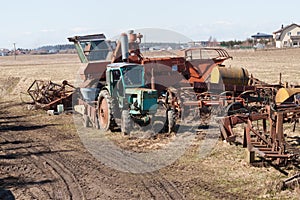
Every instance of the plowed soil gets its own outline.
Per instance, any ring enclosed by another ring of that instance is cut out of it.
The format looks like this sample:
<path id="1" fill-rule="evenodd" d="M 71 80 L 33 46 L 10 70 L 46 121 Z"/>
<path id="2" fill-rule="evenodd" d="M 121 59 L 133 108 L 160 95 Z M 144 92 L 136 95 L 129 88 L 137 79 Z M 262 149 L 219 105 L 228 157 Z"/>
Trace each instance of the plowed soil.
<path id="1" fill-rule="evenodd" d="M 282 181 L 297 172 L 299 166 L 292 166 L 279 170 L 272 167 L 258 167 L 250 166 L 245 160 L 245 150 L 240 146 L 230 145 L 220 140 L 216 140 L 215 144 L 204 157 L 199 156 L 199 152 L 207 140 L 207 130 L 203 129 L 195 131 L 193 141 L 180 158 L 174 162 L 153 172 L 139 173 L 134 173 L 119 171 L 106 165 L 94 157 L 92 153 L 84 146 L 74 122 L 74 116 L 67 113 L 49 116 L 43 110 L 29 110 L 28 106 L 26 96 L 20 93 L 25 92 L 34 79 L 51 80 L 59 82 L 66 80 L 75 82 L 77 69 L 81 66 L 76 55 L 45 55 L 43 56 L 19 56 L 15 61 L 13 57 L 0 57 L 1 76 L 0 81 L 1 90 L 0 103 L 0 199 L 259 199 L 299 199 L 300 193 L 298 189 L 292 190 L 281 190 Z M 155 151 L 158 146 L 162 147 L 176 136 L 174 134 L 167 137 L 161 136 L 154 139 L 136 139 L 124 136 L 117 132 L 109 133 L 107 138 L 111 138 L 123 148 L 134 151 L 138 148 L 145 148 Z M 258 64 L 269 52 L 250 52 L 249 57 L 247 52 L 233 52 L 235 65 L 253 63 L 248 71 L 259 72 L 253 68 L 259 66 L 264 66 L 265 62 Z M 293 77 L 295 81 L 299 81 L 299 75 L 291 72 L 298 70 L 299 61 L 292 64 L 286 63 L 285 66 L 290 65 L 294 70 L 283 70 L 289 78 Z M 297 129 L 294 143 L 299 146 L 299 129 Z M 279 50 L 270 54 L 275 59 L 282 54 Z M 279 69 L 275 68 L 271 70 L 277 73 Z M 271 63 L 266 69 L 270 70 Z M 261 73 L 259 78 L 265 77 Z M 270 56 L 268 60 L 272 61 Z"/>

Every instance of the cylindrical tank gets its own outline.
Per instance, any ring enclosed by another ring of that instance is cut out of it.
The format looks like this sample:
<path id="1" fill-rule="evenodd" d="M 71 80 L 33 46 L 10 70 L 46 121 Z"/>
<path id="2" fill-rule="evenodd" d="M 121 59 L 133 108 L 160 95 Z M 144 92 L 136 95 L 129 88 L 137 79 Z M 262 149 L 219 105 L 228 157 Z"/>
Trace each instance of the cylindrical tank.
<path id="1" fill-rule="evenodd" d="M 284 103 L 288 100 L 291 99 L 289 98 L 296 94 L 300 94 L 300 88 L 281 88 L 277 91 L 275 99 L 276 104 L 280 104 Z"/>
<path id="2" fill-rule="evenodd" d="M 249 78 L 249 74 L 247 70 L 243 68 L 235 67 L 225 67 L 215 66 L 211 73 L 211 83 L 220 84 L 222 83 L 226 85 L 235 85 L 244 86 L 248 85 Z"/>
<path id="3" fill-rule="evenodd" d="M 122 59 L 123 61 L 127 61 L 127 60 L 129 56 L 129 50 L 128 37 L 126 33 L 122 33 L 120 37 L 121 47 L 122 55 Z"/>

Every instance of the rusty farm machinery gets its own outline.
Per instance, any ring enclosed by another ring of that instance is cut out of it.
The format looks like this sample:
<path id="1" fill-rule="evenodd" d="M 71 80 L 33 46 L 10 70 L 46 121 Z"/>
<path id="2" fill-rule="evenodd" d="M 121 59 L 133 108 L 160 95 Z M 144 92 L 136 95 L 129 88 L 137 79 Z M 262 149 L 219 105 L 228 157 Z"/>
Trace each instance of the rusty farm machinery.
<path id="1" fill-rule="evenodd" d="M 27 91 L 28 94 L 31 98 L 37 108 L 39 108 L 47 110 L 54 109 L 52 110 L 57 109 L 57 105 L 60 104 L 64 105 L 65 108 L 70 109 L 72 106 L 72 96 L 75 92 L 76 88 L 72 85 L 67 82 L 69 81 L 64 80 L 61 84 L 55 83 L 51 81 L 39 80 L 35 80 L 30 86 Z"/>
<path id="2" fill-rule="evenodd" d="M 150 57 L 144 56 L 140 49 L 142 35 L 129 30 L 129 34 L 123 33 L 118 41 L 107 40 L 104 34 L 76 36 L 67 39 L 74 44 L 81 62 L 87 64 L 79 69 L 80 85 L 76 90 L 73 86 L 70 93 L 64 92 L 66 84 L 61 85 L 54 94 L 51 89 L 53 83 L 46 86 L 52 95 L 56 94 L 57 98 L 49 99 L 47 91 L 40 99 L 43 90 L 39 82 L 35 82 L 28 91 L 35 101 L 48 107 L 57 102 L 69 98 L 70 94 L 76 93 L 78 98 L 73 99 L 74 109 L 82 115 L 85 126 L 92 126 L 106 131 L 121 127 L 122 132 L 130 134 L 136 124 L 143 127 L 155 127 L 158 120 L 162 121 L 156 130 L 158 132 L 169 132 L 176 131 L 176 126 L 186 122 L 191 122 L 195 125 L 204 123 L 207 127 L 213 120 L 219 126 L 222 139 L 228 142 L 238 142 L 248 149 L 250 162 L 255 162 L 255 155 L 265 160 L 282 164 L 297 157 L 298 152 L 297 148 L 291 149 L 285 139 L 286 135 L 285 128 L 287 123 L 293 123 L 294 130 L 299 122 L 300 114 L 300 85 L 289 86 L 281 83 L 275 84 L 266 83 L 255 78 L 244 68 L 238 67 L 227 67 L 223 65 L 224 61 L 232 58 L 225 49 L 215 48 L 190 48 L 178 51 L 170 56 L 162 56 Z"/>
<path id="3" fill-rule="evenodd" d="M 130 31 L 128 35 L 123 33 L 117 43 L 107 40 L 103 34 L 80 36 L 70 37 L 69 41 L 74 43 L 81 61 L 88 64 L 79 70 L 80 77 L 82 81 L 81 90 L 83 96 L 87 96 L 87 92 L 94 95 L 86 101 L 79 100 L 81 107 L 77 107 L 81 112 L 86 120 L 90 121 L 92 125 L 101 129 L 109 124 L 113 117 L 112 124 L 123 116 L 119 114 L 124 110 L 129 110 L 130 116 L 135 122 L 140 121 L 134 118 L 136 112 L 139 113 L 143 112 L 144 97 L 136 94 L 130 94 L 127 98 L 125 81 L 122 77 L 126 75 L 121 70 L 117 78 L 112 74 L 110 64 L 120 65 L 120 63 L 127 63 L 133 65 L 139 65 L 143 66 L 142 78 L 144 83 L 141 87 L 149 89 L 156 90 L 157 96 L 157 101 L 152 105 L 148 105 L 145 107 L 157 107 L 155 116 L 158 116 L 158 110 L 162 112 L 162 117 L 156 117 L 155 121 L 150 119 L 154 124 L 158 122 L 158 118 L 162 119 L 161 126 L 155 130 L 159 132 L 163 131 L 172 132 L 178 119 L 195 118 L 191 112 L 198 103 L 196 92 L 207 92 L 207 80 L 214 67 L 218 66 L 225 60 L 231 58 L 227 52 L 223 49 L 213 48 L 196 48 L 180 51 L 178 55 L 158 57 L 146 57 L 141 53 L 139 45 L 143 36 Z M 109 109 L 113 111 L 117 106 L 117 110 L 108 121 L 107 116 L 111 116 L 104 114 L 108 111 L 102 112 L 101 103 L 98 96 L 102 89 L 107 90 L 110 95 L 112 103 L 108 103 L 113 107 Z M 215 52 L 216 56 L 212 58 L 206 57 L 207 52 Z M 246 73 L 240 73 L 236 79 L 246 79 Z M 120 88 L 116 82 L 121 82 L 123 87 Z M 203 110 L 210 107 L 203 104 Z M 145 118 L 139 114 L 139 118 L 144 120 Z M 101 120 L 101 116 L 105 117 L 105 120 Z M 247 71 L 239 68 L 238 70 Z M 136 96 L 139 98 L 132 97 Z"/>
<path id="4" fill-rule="evenodd" d="M 124 32 L 117 43 L 105 39 L 103 34 L 70 37 L 69 41 L 74 43 L 81 61 L 88 64 L 79 70 L 82 81 L 82 88 L 92 88 L 97 92 L 92 95 L 93 104 L 78 100 L 83 106 L 82 112 L 87 120 L 97 127 L 106 126 L 102 120 L 99 125 L 99 116 L 102 115 L 98 97 L 99 92 L 104 85 L 109 85 L 106 78 L 113 75 L 107 73 L 107 67 L 112 63 L 120 63 L 124 62 L 144 66 L 144 88 L 155 90 L 157 95 L 157 104 L 165 109 L 165 131 L 173 131 L 176 123 L 180 123 L 186 120 L 200 124 L 201 119 L 211 119 L 212 114 L 220 126 L 221 137 L 228 142 L 240 141 L 250 152 L 252 163 L 255 154 L 265 159 L 285 164 L 289 159 L 295 158 L 295 154 L 287 151 L 287 144 L 285 140 L 284 126 L 285 122 L 294 122 L 294 128 L 299 121 L 299 100 L 300 86 L 288 86 L 281 83 L 275 84 L 269 84 L 252 77 L 245 68 L 237 67 L 226 67 L 222 64 L 225 60 L 233 58 L 223 49 L 213 48 L 191 48 L 179 51 L 176 56 L 146 57 L 141 53 L 139 46 L 143 36 L 130 31 L 127 36 Z M 134 108 L 130 106 L 122 108 L 128 110 L 129 114 L 133 118 L 131 109 L 142 112 L 140 100 L 136 98 L 130 102 L 126 98 L 122 102 L 117 99 L 118 103 L 136 104 Z M 236 134 L 234 128 L 238 124 L 244 124 L 243 135 Z M 215 57 L 205 57 L 208 52 L 215 52 Z M 129 100 L 138 95 L 131 93 L 128 98 Z M 112 117 L 123 117 L 114 113 Z M 112 95 L 112 99 L 116 98 Z"/>

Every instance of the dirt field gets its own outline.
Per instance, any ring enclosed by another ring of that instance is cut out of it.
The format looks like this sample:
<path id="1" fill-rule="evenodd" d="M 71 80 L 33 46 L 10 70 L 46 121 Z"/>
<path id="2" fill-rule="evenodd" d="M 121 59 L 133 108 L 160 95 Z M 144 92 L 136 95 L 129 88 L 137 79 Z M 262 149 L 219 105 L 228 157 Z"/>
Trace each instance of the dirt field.
<path id="1" fill-rule="evenodd" d="M 299 48 L 295 49 L 283 49 L 263 51 L 245 50 L 234 50 L 228 51 L 233 58 L 234 59 L 225 61 L 224 64 L 231 66 L 238 66 L 246 68 L 253 76 L 259 79 L 268 83 L 279 83 L 279 73 L 282 72 L 282 82 L 288 82 L 292 84 L 300 84 L 300 49 Z"/>
<path id="2" fill-rule="evenodd" d="M 199 150 L 205 143 L 207 131 L 202 130 L 195 132 L 191 144 L 180 158 L 169 165 L 152 172 L 142 173 L 132 173 L 119 171 L 110 167 L 96 159 L 93 155 L 84 145 L 78 127 L 74 125 L 75 117 L 71 114 L 48 116 L 45 111 L 36 111 L 28 110 L 26 105 L 20 100 L 20 92 L 25 92 L 34 79 L 51 80 L 59 82 L 66 80 L 75 83 L 77 70 L 81 65 L 76 55 L 46 55 L 42 56 L 18 56 L 16 61 L 13 57 L 0 57 L 1 76 L 0 81 L 0 188 L 0 199 L 122 199 L 299 199 L 300 193 L 299 189 L 293 190 L 281 190 L 281 184 L 283 180 L 297 173 L 297 166 L 291 166 L 284 170 L 286 174 L 272 167 L 255 167 L 248 165 L 244 159 L 246 151 L 240 146 L 230 145 L 220 140 L 216 141 L 214 148 L 204 157 L 199 156 Z M 278 82 L 279 72 L 282 71 L 284 81 L 295 82 L 299 81 L 300 75 L 300 49 L 293 50 L 261 51 L 233 51 L 229 53 L 235 58 L 225 62 L 226 65 L 241 66 L 247 68 L 256 77 L 267 82 Z M 132 149 L 145 146 L 151 150 L 163 145 L 178 136 L 171 135 L 167 138 L 143 139 L 133 140 L 118 133 L 107 133 L 108 138 L 112 138 L 121 145 L 128 144 Z M 295 134 L 299 136 L 299 128 Z"/>

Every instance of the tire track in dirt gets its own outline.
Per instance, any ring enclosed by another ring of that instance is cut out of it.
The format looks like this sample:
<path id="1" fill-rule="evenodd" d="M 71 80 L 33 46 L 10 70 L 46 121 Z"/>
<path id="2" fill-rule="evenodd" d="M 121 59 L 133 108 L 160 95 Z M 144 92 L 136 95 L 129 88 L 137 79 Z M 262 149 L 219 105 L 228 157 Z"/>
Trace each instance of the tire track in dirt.
<path id="1" fill-rule="evenodd" d="M 28 144 L 24 147 L 19 147 L 17 150 L 19 151 L 14 151 L 14 155 L 29 155 L 25 157 L 25 158 L 34 165 L 34 170 L 32 166 L 30 171 L 34 171 L 38 170 L 51 181 L 44 181 L 44 183 L 49 183 L 48 185 L 37 184 L 36 183 L 34 187 L 30 186 L 26 187 L 27 194 L 33 198 L 44 199 L 54 198 L 55 199 L 85 199 L 84 194 L 77 180 L 70 170 L 66 169 L 68 168 L 60 162 L 50 157 L 52 151 L 48 150 L 44 151 L 35 147 L 36 145 Z M 10 171 L 16 171 L 22 175 L 28 176 L 32 179 L 41 179 L 37 175 L 30 173 L 25 172 L 24 174 L 19 168 L 14 170 L 13 166 Z M 11 144 L 16 143 L 16 139 L 10 135 L 10 137 L 5 136 L 1 135 L 1 139 L 5 141 L 3 143 Z M 48 156 L 45 154 L 49 152 Z M 49 184 L 51 186 L 49 189 Z"/>
<path id="2" fill-rule="evenodd" d="M 51 178 L 46 176 L 47 173 L 43 169 L 43 167 L 39 167 L 40 163 L 39 161 L 35 161 L 33 158 L 34 156 L 26 149 L 30 148 L 31 144 L 25 143 L 26 145 L 20 143 L 16 140 L 13 139 L 11 135 L 8 137 L 2 134 L 1 137 L 4 145 L 1 146 L 2 151 L 6 154 L 3 156 L 7 159 L 14 159 L 15 161 L 5 166 L 1 166 L 1 172 L 6 174 L 10 178 L 5 181 L 10 183 L 9 187 L 15 186 L 16 187 L 20 187 L 25 188 L 21 195 L 25 199 L 28 195 L 32 199 L 41 199 L 39 198 L 47 199 L 51 199 L 51 194 L 53 194 L 53 188 L 52 190 L 53 184 L 49 178 Z M 6 148 L 4 144 L 12 144 L 19 146 L 16 148 Z M 45 183 L 49 184 L 48 187 L 44 186 Z M 15 176 L 11 176 L 12 173 Z M 3 184 L 9 184 L 4 182 Z M 49 189 L 49 185 L 51 186 Z"/>
<path id="3" fill-rule="evenodd" d="M 130 173 L 139 185 L 138 187 L 143 190 L 146 194 L 148 196 L 155 199 L 185 199 L 185 197 L 178 189 L 174 184 L 162 176 L 161 176 L 158 171 L 151 173 L 142 173 L 138 174 L 134 173 Z M 96 168 L 98 176 L 105 177 L 110 177 L 111 179 L 112 174 L 125 175 L 129 172 L 120 172 L 116 170 L 105 167 L 98 168 L 101 163 L 95 159 L 88 159 L 88 166 L 99 166 Z M 77 159 L 76 157 L 76 162 L 77 166 L 82 166 L 87 165 L 86 161 L 80 158 L 81 153 Z M 74 161 L 71 160 L 67 161 L 68 159 L 64 158 L 66 165 L 74 164 Z M 78 170 L 75 174 L 84 174 L 83 170 L 78 168 L 73 170 Z M 115 156 L 117 155 L 110 154 L 107 156 Z M 105 182 L 103 182 L 103 185 L 108 184 Z M 87 168 L 84 169 L 87 170 Z"/>
<path id="4" fill-rule="evenodd" d="M 19 113 L 6 112 L 0 112 L 0 122 L 4 126 L 0 130 L 1 134 L 0 143 L 5 145 L 6 151 L 3 158 L 8 164 L 14 161 L 16 166 L 22 166 L 21 158 L 32 165 L 28 166 L 31 171 L 37 171 L 40 173 L 36 175 L 17 169 L 4 170 L 4 175 L 17 174 L 20 176 L 28 177 L 33 183 L 24 187 L 19 187 L 14 185 L 8 186 L 14 191 L 14 195 L 24 198 L 35 199 L 38 195 L 40 199 L 86 199 L 85 194 L 91 199 L 112 197 L 116 198 L 124 193 L 130 198 L 130 194 L 126 191 L 128 187 L 124 183 L 124 188 L 116 189 L 110 187 L 123 183 L 122 179 L 127 176 L 123 174 L 120 179 L 118 172 L 111 169 L 102 169 L 104 166 L 98 162 L 91 156 L 87 156 L 87 151 L 78 145 L 76 137 L 73 144 L 64 141 L 66 138 L 64 133 L 58 135 L 55 128 L 40 129 L 36 130 L 31 128 L 33 121 L 24 120 L 24 117 L 15 117 Z M 93 170 L 93 175 L 98 177 L 96 183 L 91 183 L 93 177 L 89 175 L 89 169 Z M 40 174 L 43 174 L 47 181 L 41 181 L 41 185 L 37 180 L 42 179 Z M 25 131 L 17 128 L 17 126 L 28 127 Z M 116 185 L 113 178 L 117 178 L 121 180 Z M 72 149 L 72 153 L 64 153 L 69 151 L 64 149 Z M 87 162 L 92 162 L 92 167 L 88 166 Z M 56 137 L 51 136 L 55 132 Z M 55 148 L 55 152 L 50 150 Z M 114 194 L 114 190 L 119 193 Z M 92 169 L 96 167 L 99 170 Z M 41 130 L 45 130 L 44 134 Z M 16 181 L 20 180 L 16 177 Z M 105 183 L 101 182 L 105 179 Z M 68 135 L 67 139 L 71 138 Z"/>
<path id="5" fill-rule="evenodd" d="M 122 182 L 120 183 L 118 179 L 120 179 L 126 182 L 127 181 L 122 179 L 122 173 L 121 175 L 117 172 L 111 169 L 106 167 L 100 163 L 92 157 L 89 158 L 89 155 L 78 153 L 75 157 L 71 157 L 67 154 L 61 154 L 60 157 L 64 161 L 64 165 L 70 170 L 74 172 L 74 176 L 78 181 L 81 187 L 84 192 L 86 199 L 111 199 L 111 198 L 115 199 L 117 194 L 115 190 L 117 189 L 124 193 L 127 193 L 127 186 Z M 125 187 L 117 187 L 119 186 L 123 186 L 122 183 L 123 183 Z"/>
<path id="6" fill-rule="evenodd" d="M 89 152 L 97 159 L 99 159 L 99 153 L 101 156 L 101 161 L 105 163 L 110 167 L 116 167 L 115 170 L 118 171 L 117 169 L 121 169 L 120 172 L 130 173 L 134 175 L 139 181 L 142 185 L 146 193 L 150 194 L 150 197 L 156 199 L 185 199 L 185 197 L 177 188 L 174 184 L 163 177 L 159 173 L 159 171 L 144 173 L 137 173 L 136 168 L 132 169 L 131 166 L 141 166 L 140 171 L 145 171 L 149 170 L 146 167 L 151 165 L 143 162 L 139 157 L 130 156 L 130 150 L 124 153 L 123 151 L 115 148 L 110 149 L 107 147 L 110 147 L 109 142 L 103 142 L 101 137 L 105 137 L 103 136 L 97 135 L 96 130 L 88 130 L 90 134 L 87 134 L 83 129 L 79 131 L 86 133 L 87 135 L 82 134 L 81 137 L 85 140 L 84 145 L 88 147 Z M 99 144 L 103 145 L 103 147 L 99 148 Z M 127 156 L 125 160 L 123 155 Z M 105 150 L 105 154 L 103 153 Z M 136 163 L 133 165 L 131 164 Z"/>
<path id="7" fill-rule="evenodd" d="M 39 166 L 40 169 L 44 168 L 47 173 L 51 176 L 54 177 L 54 188 L 55 190 L 54 195 L 55 199 L 85 199 L 82 189 L 74 175 L 65 165 L 58 161 L 54 159 L 49 155 L 40 155 L 38 156 L 34 156 L 34 158 L 38 163 L 42 163 L 43 164 Z M 33 149 L 30 150 L 33 154 L 36 150 Z"/>
<path id="8" fill-rule="evenodd" d="M 25 188 L 25 193 L 30 195 L 29 196 L 33 199 L 38 199 L 40 198 L 49 199 L 51 198 L 51 194 L 53 194 L 53 190 L 52 189 L 54 185 L 51 181 L 50 177 L 47 177 L 46 174 L 43 169 L 38 167 L 37 163 L 39 163 L 39 161 L 35 162 L 34 160 L 33 162 L 34 155 L 29 155 L 31 156 L 26 156 L 25 159 L 34 167 L 26 166 L 26 170 L 22 170 L 22 164 L 20 164 L 16 167 L 18 168 L 13 171 L 17 171 L 22 175 L 28 177 L 34 182 L 37 182 L 35 183 L 33 188 L 30 184 Z M 19 148 L 18 151 L 21 155 L 28 155 L 31 153 L 27 150 L 28 146 L 23 148 Z M 49 183 L 51 187 L 52 188 L 49 188 L 42 183 Z M 34 181 L 36 180 L 34 179 L 38 180 L 40 181 Z"/>
<path id="9" fill-rule="evenodd" d="M 77 180 L 74 176 L 71 171 L 66 168 L 62 163 L 48 157 L 44 156 L 43 157 L 44 161 L 44 165 L 46 165 L 50 169 L 53 174 L 57 174 L 64 183 L 66 186 L 71 199 L 85 199 L 82 189 Z"/>
<path id="10" fill-rule="evenodd" d="M 51 154 L 56 152 L 51 152 L 50 147 L 42 145 L 38 148 L 35 142 L 28 138 L 27 134 L 13 134 L 18 132 L 22 133 L 21 129 L 16 132 L 8 131 L 12 128 L 19 126 L 29 127 L 33 126 L 26 120 L 24 121 L 15 113 L 11 113 L 5 109 L 5 108 L 11 104 L 6 102 L 0 106 L 0 107 L 6 111 L 0 113 L 1 125 L 4 125 L 1 128 L 2 132 L 0 136 L 2 139 L 2 144 L 9 144 L 14 148 L 7 148 L 3 158 L 11 157 L 17 160 L 25 158 L 32 165 L 28 165 L 30 169 L 29 172 L 25 172 L 19 169 L 22 164 L 23 163 L 17 164 L 18 169 L 8 169 L 7 172 L 12 171 L 19 174 L 19 176 L 26 176 L 33 180 L 34 187 L 30 185 L 24 188 L 31 197 L 41 199 L 41 198 L 46 199 L 85 199 L 84 194 L 77 180 L 70 170 L 64 165 L 56 159 L 52 158 Z M 35 183 L 35 179 L 39 180 L 42 177 L 47 177 L 46 181 L 37 182 Z M 41 173 L 36 174 L 30 173 L 37 170 Z M 24 139 L 24 135 L 26 142 L 22 141 L 20 138 Z M 2 145 L 0 148 L 3 150 Z M 15 119 L 12 122 L 11 119 Z M 32 134 L 33 138 L 34 134 Z M 38 175 L 42 174 L 42 176 Z M 38 184 L 43 183 L 45 184 Z"/>
<path id="11" fill-rule="evenodd" d="M 161 175 L 152 173 L 148 173 L 146 174 L 140 175 L 141 181 L 145 187 L 151 195 L 152 198 L 156 199 L 160 199 L 173 200 L 182 199 L 182 200 L 186 198 L 171 181 L 168 180 Z"/>

